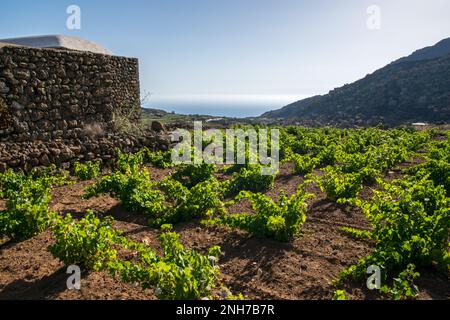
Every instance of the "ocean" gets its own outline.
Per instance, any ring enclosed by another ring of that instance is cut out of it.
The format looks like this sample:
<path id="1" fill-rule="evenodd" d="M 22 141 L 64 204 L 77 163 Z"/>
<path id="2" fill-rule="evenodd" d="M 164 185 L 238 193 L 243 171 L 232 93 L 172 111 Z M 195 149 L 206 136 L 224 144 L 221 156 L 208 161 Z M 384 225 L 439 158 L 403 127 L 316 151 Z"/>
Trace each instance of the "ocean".
<path id="1" fill-rule="evenodd" d="M 212 95 L 153 95 L 144 103 L 144 107 L 149 108 L 160 109 L 169 112 L 188 115 L 197 114 L 228 117 L 236 117 L 238 118 L 259 116 L 265 112 L 281 108 L 289 104 L 308 97 L 307 95 Z"/>

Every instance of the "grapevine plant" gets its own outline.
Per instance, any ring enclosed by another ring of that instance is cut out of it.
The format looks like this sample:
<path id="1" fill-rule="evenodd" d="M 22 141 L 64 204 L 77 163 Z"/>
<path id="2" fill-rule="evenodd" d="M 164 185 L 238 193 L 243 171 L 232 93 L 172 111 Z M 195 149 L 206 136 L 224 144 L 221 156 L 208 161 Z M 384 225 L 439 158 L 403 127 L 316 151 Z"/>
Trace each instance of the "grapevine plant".
<path id="1" fill-rule="evenodd" d="M 109 265 L 109 272 L 114 276 L 119 277 L 123 282 L 140 283 L 143 288 L 156 288 L 155 293 L 160 299 L 173 300 L 197 299 L 211 295 L 211 291 L 219 285 L 219 269 L 217 264 L 220 252 L 220 248 L 216 246 L 209 249 L 207 255 L 203 255 L 193 250 L 187 249 L 179 242 L 179 235 L 171 230 L 170 225 L 162 225 L 163 232 L 160 237 L 161 246 L 163 252 L 162 256 L 156 255 L 151 249 L 131 244 L 127 244 L 128 247 L 137 248 L 141 258 L 139 262 L 125 261 L 118 260 Z"/>
<path id="2" fill-rule="evenodd" d="M 70 215 L 58 219 L 53 228 L 55 243 L 48 248 L 50 252 L 67 266 L 73 264 L 77 264 L 88 270 L 100 271 L 105 270 L 123 282 L 138 283 L 145 289 L 153 287 L 158 298 L 172 300 L 198 299 L 211 296 L 214 289 L 220 287 L 218 261 L 220 253 L 220 248 L 216 246 L 209 249 L 206 255 L 201 254 L 191 249 L 187 249 L 180 243 L 178 234 L 172 231 L 170 225 L 163 225 L 160 240 L 162 255 L 157 254 L 155 250 L 142 243 L 132 241 L 124 237 L 120 231 L 115 230 L 112 226 L 112 218 L 99 219 L 94 213 L 89 212 L 79 221 L 73 220 Z M 123 258 L 125 252 L 131 252 L 134 258 L 130 259 Z M 243 297 L 229 295 L 230 299 Z"/>
<path id="3" fill-rule="evenodd" d="M 328 199 L 335 201 L 339 203 L 344 202 L 350 199 L 354 199 L 359 193 L 363 189 L 363 184 L 360 175 L 352 173 L 342 173 L 336 172 L 336 170 L 330 167 L 329 167 L 326 174 L 320 177 L 314 177 L 313 179 L 323 191 L 325 191 Z"/>
<path id="4" fill-rule="evenodd" d="M 185 186 L 189 188 L 193 187 L 199 183 L 212 179 L 215 169 L 215 164 L 209 164 L 204 162 L 200 164 L 193 164 L 181 165 L 176 172 L 172 174 L 172 178 L 180 182 Z"/>
<path id="5" fill-rule="evenodd" d="M 164 169 L 173 167 L 172 159 L 172 155 L 171 151 L 151 151 L 149 148 L 145 149 L 145 158 L 146 162 L 150 163 L 153 167 Z"/>
<path id="6" fill-rule="evenodd" d="M 239 173 L 234 173 L 233 178 L 225 183 L 226 192 L 225 192 L 227 196 L 233 196 L 237 194 L 241 191 L 261 192 L 269 189 L 273 187 L 276 175 L 272 175 L 264 174 L 261 165 L 249 165 L 248 168 L 242 168 Z"/>
<path id="7" fill-rule="evenodd" d="M 160 226 L 164 224 L 185 221 L 195 218 L 203 218 L 215 214 L 223 213 L 224 205 L 221 199 L 222 188 L 218 181 L 212 177 L 212 171 L 206 172 L 207 168 L 211 169 L 210 165 L 184 167 L 175 174 L 159 182 L 151 181 L 148 169 L 139 167 L 139 161 L 135 161 L 136 158 L 126 159 L 122 158 L 117 167 L 121 169 L 104 177 L 98 182 L 87 188 L 84 198 L 90 198 L 102 194 L 108 194 L 115 198 L 119 199 L 126 208 L 133 212 L 145 214 L 148 218 L 149 224 L 153 226 Z"/>
<path id="8" fill-rule="evenodd" d="M 384 184 L 382 191 L 375 191 L 375 197 L 369 202 L 359 200 L 355 201 L 363 210 L 371 222 L 373 229 L 370 236 L 375 242 L 375 251 L 342 273 L 341 278 L 354 277 L 361 279 L 365 278 L 365 269 L 370 265 L 377 265 L 383 268 L 383 281 L 388 284 L 383 288 L 384 292 L 390 293 L 394 298 L 405 297 L 414 297 L 412 282 L 418 275 L 414 268 L 425 268 L 436 264 L 440 270 L 447 272 L 450 268 L 450 245 L 449 241 L 450 229 L 450 203 L 443 186 L 435 186 L 433 181 L 425 179 L 417 181 L 414 177 L 413 179 L 399 180 L 389 184 Z M 400 289 L 403 294 L 398 293 Z M 392 282 L 392 286 L 387 285 Z"/>
<path id="9" fill-rule="evenodd" d="M 109 263 L 117 259 L 117 250 L 113 247 L 121 233 L 112 228 L 112 218 L 107 216 L 104 220 L 100 220 L 93 212 L 88 211 L 84 218 L 79 221 L 74 220 L 69 213 L 65 218 L 58 217 L 57 223 L 53 227 L 53 233 L 56 240 L 54 244 L 49 247 L 50 252 L 67 266 L 75 264 L 80 265 L 89 270 L 93 270 L 97 271 L 105 269 Z"/>
<path id="10" fill-rule="evenodd" d="M 284 242 L 291 241 L 300 231 L 302 226 L 306 220 L 307 200 L 313 196 L 300 187 L 297 193 L 288 198 L 282 190 L 276 203 L 269 197 L 260 193 L 254 193 L 242 191 L 236 200 L 249 199 L 256 214 L 248 213 L 244 213 L 224 215 L 218 218 L 208 221 L 209 224 L 219 224 L 241 229 L 245 230 L 258 237 L 263 237 L 272 238 Z"/>
<path id="11" fill-rule="evenodd" d="M 93 179 L 99 176 L 101 171 L 101 165 L 99 161 L 96 162 L 88 161 L 87 162 L 83 164 L 79 162 L 75 162 L 74 167 L 74 176 L 78 178 L 83 181 L 85 181 Z"/>
<path id="12" fill-rule="evenodd" d="M 0 213 L 0 237 L 6 236 L 14 241 L 18 241 L 27 239 L 43 231 L 52 225 L 57 215 L 49 210 L 48 207 L 51 199 L 50 192 L 52 185 L 64 184 L 66 181 L 65 177 L 50 176 L 45 171 L 39 175 L 36 171 L 28 176 L 8 170 L 5 174 L 0 174 L 0 193 L 1 197 L 6 198 L 6 210 Z"/>

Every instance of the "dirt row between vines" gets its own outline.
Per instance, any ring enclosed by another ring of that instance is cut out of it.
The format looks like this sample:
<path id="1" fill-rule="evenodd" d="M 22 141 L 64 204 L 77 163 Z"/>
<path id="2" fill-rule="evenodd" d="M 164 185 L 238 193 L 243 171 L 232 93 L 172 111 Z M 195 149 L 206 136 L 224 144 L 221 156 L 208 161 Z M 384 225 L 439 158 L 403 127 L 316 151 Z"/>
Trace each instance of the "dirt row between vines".
<path id="1" fill-rule="evenodd" d="M 308 191 L 316 194 L 316 199 L 310 199 L 306 222 L 299 237 L 289 245 L 270 240 L 253 238 L 244 232 L 215 227 L 202 227 L 198 221 L 177 224 L 175 228 L 185 246 L 204 252 L 211 246 L 220 245 L 223 253 L 219 262 L 224 284 L 234 292 L 240 292 L 250 299 L 330 299 L 335 288 L 331 284 L 341 271 L 370 253 L 373 245 L 365 241 L 354 240 L 340 231 L 343 226 L 368 229 L 370 225 L 359 209 L 339 206 L 325 199 L 325 195 L 316 187 L 311 185 Z M 82 272 L 81 290 L 68 290 L 66 286 L 67 275 L 64 266 L 46 250 L 53 241 L 51 233 L 47 231 L 21 243 L 0 242 L 0 299 L 156 299 L 152 289 L 143 290 L 137 285 L 126 284 L 114 279 L 105 272 Z M 147 226 L 144 215 L 130 214 L 118 201 L 106 196 L 85 200 L 80 199 L 85 189 L 92 181 L 54 188 L 51 209 L 62 214 L 71 213 L 75 216 L 82 216 L 88 208 L 103 215 L 112 215 L 116 220 L 113 226 L 124 231 L 124 235 L 158 248 L 159 231 Z M 420 299 L 450 299 L 450 280 L 433 272 L 423 273 L 419 283 Z M 289 195 L 295 192 L 302 178 L 293 174 L 292 164 L 283 164 L 274 186 L 267 194 L 275 199 L 282 188 Z M 379 295 L 356 284 L 345 287 L 350 299 L 380 299 Z M 229 207 L 230 212 L 252 211 L 248 200 Z M 159 180 L 172 171 L 151 168 L 152 179 Z M 369 196 L 371 190 L 364 190 L 363 195 Z M 391 175 L 400 175 L 397 169 Z M 4 204 L 0 201 L 0 211 Z M 230 178 L 222 175 L 220 179 Z"/>

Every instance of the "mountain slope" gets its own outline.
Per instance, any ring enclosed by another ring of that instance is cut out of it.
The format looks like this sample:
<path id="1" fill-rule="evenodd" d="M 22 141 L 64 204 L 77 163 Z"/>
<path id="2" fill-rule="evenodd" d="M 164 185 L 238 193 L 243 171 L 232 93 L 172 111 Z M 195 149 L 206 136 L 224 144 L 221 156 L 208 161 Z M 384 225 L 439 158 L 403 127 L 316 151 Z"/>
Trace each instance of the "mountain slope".
<path id="1" fill-rule="evenodd" d="M 397 61 L 393 62 L 394 64 L 398 63 L 407 62 L 418 61 L 429 60 L 439 58 L 444 56 L 450 54 L 450 37 L 439 42 L 433 46 L 426 47 L 418 50 L 413 53 L 409 56 L 397 60 Z"/>
<path id="2" fill-rule="evenodd" d="M 318 125 L 329 124 L 342 126 L 353 125 L 374 125 L 378 124 L 393 125 L 422 121 L 433 123 L 450 122 L 450 38 L 439 43 L 435 46 L 422 49 L 405 58 L 400 59 L 354 83 L 333 90 L 322 96 L 317 96 L 299 101 L 278 110 L 265 113 L 260 117 L 267 118 L 295 119 L 300 123 L 312 125 Z"/>

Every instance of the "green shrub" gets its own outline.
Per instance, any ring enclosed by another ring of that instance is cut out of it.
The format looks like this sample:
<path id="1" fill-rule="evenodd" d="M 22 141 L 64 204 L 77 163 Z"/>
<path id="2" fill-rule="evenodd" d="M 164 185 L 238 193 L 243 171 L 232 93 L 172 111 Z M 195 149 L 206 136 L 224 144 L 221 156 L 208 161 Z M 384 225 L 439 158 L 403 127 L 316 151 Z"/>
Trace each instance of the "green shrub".
<path id="1" fill-rule="evenodd" d="M 51 199 L 50 192 L 52 184 L 61 180 L 58 178 L 52 178 L 44 175 L 40 177 L 36 178 L 11 171 L 9 171 L 0 176 L 1 195 L 7 198 L 6 206 L 6 210 L 0 213 L 0 236 L 6 236 L 15 241 L 27 239 L 43 231 L 51 225 L 54 220 L 56 215 L 48 210 L 48 206 Z"/>
<path id="2" fill-rule="evenodd" d="M 366 230 L 361 230 L 349 227 L 342 227 L 339 229 L 351 237 L 355 239 L 371 239 L 372 237 L 371 232 Z"/>
<path id="3" fill-rule="evenodd" d="M 418 278 L 421 275 L 415 271 L 415 264 L 409 264 L 405 270 L 400 273 L 398 277 L 393 280 L 392 286 L 386 285 L 380 288 L 380 292 L 389 294 L 394 300 L 398 300 L 413 299 L 417 298 L 419 290 L 417 286 L 414 284 L 414 280 Z"/>
<path id="4" fill-rule="evenodd" d="M 74 167 L 74 176 L 78 178 L 83 181 L 85 181 L 93 179 L 99 176 L 99 175 L 101 171 L 101 165 L 99 161 L 94 163 L 90 161 L 87 161 L 87 162 L 83 164 L 78 162 L 75 162 Z"/>
<path id="5" fill-rule="evenodd" d="M 112 219 L 108 218 L 101 220 L 92 213 L 88 211 L 85 217 L 79 221 L 73 220 L 70 214 L 63 219 L 61 218 L 53 227 L 53 232 L 55 239 L 55 243 L 48 247 L 53 256 L 63 262 L 66 266 L 76 264 L 85 267 L 89 270 L 104 270 L 109 264 L 117 259 L 117 252 L 113 245 L 116 243 L 120 233 L 112 228 Z"/>
<path id="6" fill-rule="evenodd" d="M 439 263 L 443 270 L 450 267 L 450 261 L 446 261 L 446 255 L 449 247 L 448 236 L 450 232 L 450 203 L 442 186 L 435 187 L 431 181 L 424 180 L 420 181 L 405 181 L 385 186 L 386 191 L 377 191 L 373 201 L 360 205 L 369 218 L 374 228 L 372 234 L 377 243 L 376 249 L 370 258 L 375 262 L 385 265 L 387 269 L 404 269 L 410 262 L 419 266 L 431 266 L 433 261 Z"/>
<path id="7" fill-rule="evenodd" d="M 150 176 L 146 168 L 140 171 L 131 170 L 127 175 L 118 171 L 104 177 L 99 181 L 93 185 L 86 188 L 83 198 L 87 199 L 93 197 L 103 194 L 107 194 L 121 201 L 126 208 L 133 212 L 142 213 L 148 216 L 150 220 L 157 220 L 169 210 L 166 204 L 166 199 L 163 193 L 157 189 L 157 184 L 150 181 Z"/>
<path id="8" fill-rule="evenodd" d="M 215 179 L 213 179 L 199 183 L 190 189 L 184 186 L 179 182 L 169 177 L 163 180 L 159 185 L 164 191 L 167 198 L 173 201 L 173 203 L 171 207 L 167 209 L 161 217 L 153 222 L 152 224 L 158 226 L 167 223 L 175 223 L 181 221 L 188 221 L 194 218 L 204 218 L 216 215 L 221 215 L 226 211 L 225 206 L 221 198 L 222 189 L 220 183 Z"/>
<path id="9" fill-rule="evenodd" d="M 185 200 L 178 203 L 175 209 L 178 216 L 182 217 L 181 219 L 185 221 L 195 217 L 202 218 L 224 213 L 225 208 L 220 195 L 221 188 L 220 184 L 217 180 L 213 179 L 199 183 L 187 192 Z"/>
<path id="10" fill-rule="evenodd" d="M 209 221 L 210 224 L 221 224 L 230 226 L 230 227 L 243 229 L 258 237 L 265 237 L 274 239 L 285 242 L 292 240 L 300 231 L 302 226 L 306 219 L 306 213 L 307 207 L 306 200 L 313 196 L 305 192 L 303 188 L 299 188 L 296 194 L 288 198 L 282 190 L 276 203 L 269 197 L 259 193 L 241 192 L 237 199 L 249 199 L 256 214 L 247 213 L 243 213 L 227 215 Z"/>
<path id="11" fill-rule="evenodd" d="M 55 243 L 49 247 L 49 251 L 66 265 L 77 264 L 87 269 L 96 271 L 107 270 L 112 276 L 120 278 L 123 282 L 138 283 L 144 288 L 156 287 L 155 294 L 162 299 L 197 299 L 211 295 L 212 289 L 219 285 L 219 269 L 217 264 L 220 251 L 220 247 L 212 247 L 205 256 L 193 250 L 185 249 L 179 241 L 179 235 L 171 231 L 171 226 L 163 226 L 163 232 L 160 237 L 162 256 L 157 255 L 155 251 L 144 244 L 131 241 L 122 236 L 120 232 L 112 228 L 112 218 L 101 220 L 95 216 L 92 212 L 88 212 L 84 218 L 79 221 L 73 220 L 69 214 L 64 219 L 60 218 L 53 228 Z M 133 253 L 131 260 L 121 259 L 119 252 Z"/>
<path id="12" fill-rule="evenodd" d="M 294 168 L 294 173 L 300 175 L 305 175 L 311 173 L 316 167 L 319 162 L 319 160 L 311 156 L 304 156 L 296 154 L 292 154 L 291 157 L 292 162 L 293 160 Z"/>
<path id="13" fill-rule="evenodd" d="M 409 171 L 415 174 L 416 177 L 420 178 L 429 177 L 437 185 L 442 185 L 446 190 L 447 194 L 450 194 L 450 163 L 446 161 L 441 160 L 430 159 L 425 163 L 414 168 Z"/>
<path id="14" fill-rule="evenodd" d="M 172 174 L 172 178 L 180 182 L 185 186 L 189 188 L 193 187 L 199 183 L 212 179 L 215 171 L 215 165 L 213 164 L 201 163 L 203 164 L 193 164 L 181 165 L 176 172 Z"/>
<path id="15" fill-rule="evenodd" d="M 149 149 L 146 149 L 146 161 L 156 168 L 159 168 L 164 169 L 173 167 L 172 159 L 172 155 L 171 151 L 156 151 L 154 152 Z"/>
<path id="16" fill-rule="evenodd" d="M 333 170 L 329 170 L 324 176 L 314 178 L 321 190 L 326 192 L 328 199 L 339 202 L 355 198 L 363 188 L 361 178 L 359 174 L 351 173 L 345 174 L 336 172 Z"/>
<path id="17" fill-rule="evenodd" d="M 118 158 L 116 164 L 116 170 L 124 174 L 128 174 L 128 173 L 132 174 L 137 172 L 141 169 L 140 168 L 143 163 L 144 154 L 144 150 L 134 154 L 130 153 L 124 153 L 122 152 L 118 149 L 116 149 L 116 154 L 117 152 Z"/>
<path id="18" fill-rule="evenodd" d="M 67 177 L 54 173 L 55 169 L 51 167 L 41 170 L 33 169 L 29 175 L 25 175 L 20 172 L 16 172 L 10 169 L 4 173 L 0 173 L 0 198 L 8 198 L 11 193 L 15 193 L 21 190 L 28 185 L 34 184 L 35 187 L 34 190 L 37 191 L 36 184 L 43 186 L 42 191 L 53 186 L 57 186 L 66 184 L 68 182 Z"/>
<path id="19" fill-rule="evenodd" d="M 260 192 L 265 191 L 273 187 L 276 175 L 267 175 L 263 174 L 261 165 L 250 165 L 249 168 L 244 168 L 238 173 L 233 174 L 232 180 L 227 182 L 226 185 L 227 190 L 226 193 L 229 196 L 236 195 L 241 191 L 245 191 Z"/>
<path id="20" fill-rule="evenodd" d="M 375 191 L 375 195 L 371 202 L 360 201 L 356 202 L 363 210 L 371 222 L 373 229 L 371 236 L 375 243 L 375 250 L 368 256 L 362 259 L 354 266 L 347 269 L 341 274 L 341 278 L 351 277 L 361 280 L 365 278 L 365 270 L 370 265 L 376 265 L 383 268 L 383 283 L 393 283 L 395 291 L 408 293 L 405 283 L 405 279 L 411 279 L 411 266 L 424 267 L 430 267 L 436 264 L 440 270 L 447 273 L 450 269 L 449 241 L 450 227 L 450 205 L 443 186 L 435 187 L 432 181 L 411 179 L 384 185 L 384 191 Z M 397 281 L 402 276 L 407 278 Z M 394 293 L 394 298 L 399 296 Z"/>
<path id="21" fill-rule="evenodd" d="M 185 249 L 179 241 L 179 235 L 169 231 L 166 226 L 166 231 L 160 237 L 164 256 L 163 261 L 171 267 L 172 273 L 160 278 L 157 286 L 160 290 L 160 297 L 164 299 L 195 299 L 207 295 L 216 285 L 218 281 L 219 270 L 217 264 L 221 248 L 216 246 L 209 249 L 207 255 L 202 255 L 193 250 Z"/>
<path id="22" fill-rule="evenodd" d="M 324 166 L 333 165 L 337 162 L 337 150 L 336 146 L 327 146 L 322 149 L 317 155 L 318 163 L 320 166 Z"/>
<path id="23" fill-rule="evenodd" d="M 209 250 L 207 255 L 203 255 L 193 250 L 185 249 L 183 245 L 179 242 L 179 235 L 172 231 L 170 226 L 164 225 L 160 240 L 163 253 L 162 257 L 156 256 L 152 250 L 140 247 L 139 253 L 141 258 L 139 262 L 121 261 L 119 260 L 109 265 L 110 273 L 114 276 L 119 277 L 123 281 L 131 283 L 140 283 L 143 288 L 149 288 L 156 287 L 155 293 L 160 299 L 173 300 L 199 299 L 211 295 L 211 290 L 219 285 L 219 269 L 217 264 L 220 251 L 220 247 L 213 247 Z"/>
<path id="24" fill-rule="evenodd" d="M 103 194 L 108 194 L 113 197 L 120 200 L 125 207 L 133 212 L 145 214 L 148 218 L 149 224 L 153 226 L 160 226 L 167 223 L 176 223 L 182 221 L 187 221 L 193 218 L 202 218 L 210 215 L 223 213 L 224 209 L 224 205 L 221 199 L 221 186 L 217 180 L 213 179 L 197 183 L 190 189 L 186 187 L 180 182 L 175 180 L 171 177 L 165 179 L 158 183 L 150 181 L 149 172 L 145 168 L 140 171 L 127 174 L 116 172 L 103 178 L 95 184 L 86 188 L 84 198 L 89 198 Z"/>
<path id="25" fill-rule="evenodd" d="M 24 185 L 25 185 L 31 180 L 26 176 L 21 173 L 17 173 L 10 169 L 4 173 L 0 173 L 0 198 L 4 198 L 8 196 L 11 192 L 16 192 L 22 189 Z"/>
<path id="26" fill-rule="evenodd" d="M 336 290 L 333 294 L 332 300 L 348 300 L 347 298 L 344 290 Z"/>
<path id="27" fill-rule="evenodd" d="M 15 241 L 27 239 L 45 230 L 51 225 L 55 217 L 55 213 L 49 212 L 48 207 L 50 199 L 48 195 L 42 196 L 38 196 L 35 191 L 28 188 L 23 188 L 19 193 L 11 194 L 6 205 L 7 209 L 0 214 L 0 236 L 6 236 Z"/>

